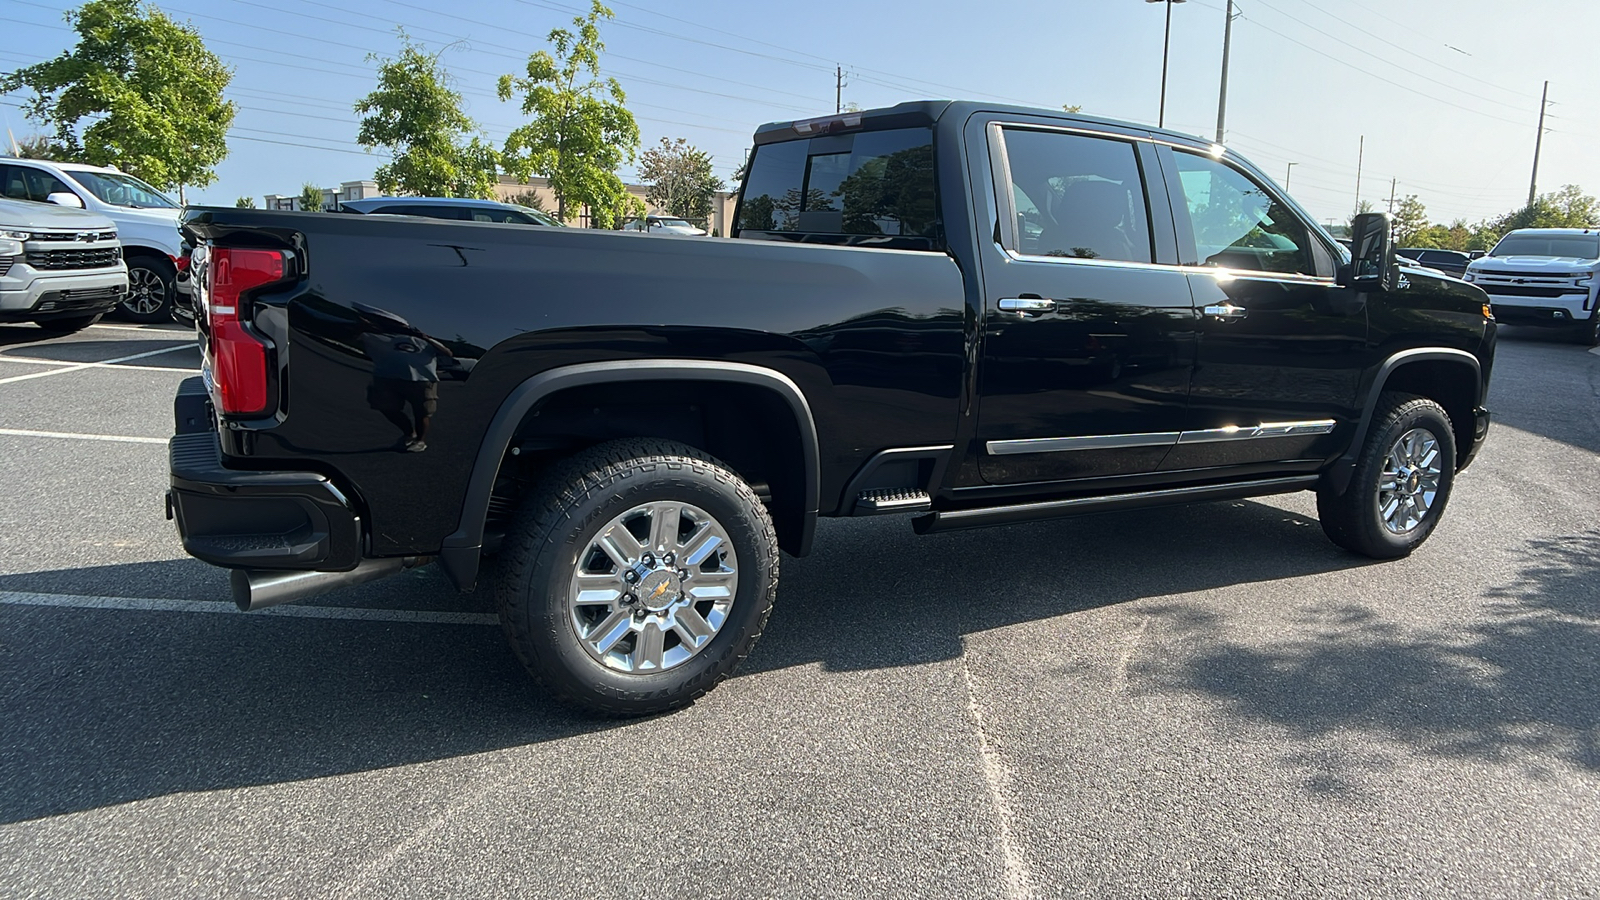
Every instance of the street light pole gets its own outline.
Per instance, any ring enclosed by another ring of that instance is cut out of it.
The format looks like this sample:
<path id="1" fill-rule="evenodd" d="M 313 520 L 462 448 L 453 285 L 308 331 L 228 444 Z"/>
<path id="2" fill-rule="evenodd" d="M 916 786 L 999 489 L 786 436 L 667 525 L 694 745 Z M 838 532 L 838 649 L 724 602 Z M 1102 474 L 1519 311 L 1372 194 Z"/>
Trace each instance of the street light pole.
<path id="1" fill-rule="evenodd" d="M 1186 0 L 1146 0 L 1147 3 L 1166 3 L 1166 17 L 1163 51 L 1160 103 L 1158 115 L 1158 127 L 1164 127 L 1164 113 L 1166 93 L 1170 40 L 1172 4 L 1186 2 Z"/>

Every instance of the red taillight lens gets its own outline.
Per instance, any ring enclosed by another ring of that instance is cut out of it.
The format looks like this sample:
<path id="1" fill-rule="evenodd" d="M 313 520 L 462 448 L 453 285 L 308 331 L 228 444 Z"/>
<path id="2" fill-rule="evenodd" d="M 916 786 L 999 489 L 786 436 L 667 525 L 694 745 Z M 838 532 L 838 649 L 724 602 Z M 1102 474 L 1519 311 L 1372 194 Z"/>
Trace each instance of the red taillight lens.
<path id="1" fill-rule="evenodd" d="M 230 414 L 254 414 L 267 410 L 269 381 L 265 345 L 249 331 L 241 317 L 238 305 L 243 291 L 283 279 L 285 255 L 279 251 L 247 249 L 213 248 L 209 255 L 208 286 L 208 306 L 213 373 L 222 412 Z"/>
<path id="2" fill-rule="evenodd" d="M 181 273 L 188 270 L 191 263 L 191 259 L 189 255 L 183 255 L 170 257 L 177 271 Z"/>

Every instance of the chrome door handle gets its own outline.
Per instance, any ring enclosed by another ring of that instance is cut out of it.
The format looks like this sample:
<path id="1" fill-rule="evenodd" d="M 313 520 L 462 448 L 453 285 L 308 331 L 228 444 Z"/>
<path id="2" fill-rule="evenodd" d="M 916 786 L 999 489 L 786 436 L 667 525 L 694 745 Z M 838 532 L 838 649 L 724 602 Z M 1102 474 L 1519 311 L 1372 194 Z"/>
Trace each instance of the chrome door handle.
<path id="1" fill-rule="evenodd" d="M 1225 320 L 1243 319 L 1247 314 L 1247 309 L 1228 303 L 1218 305 L 1210 305 L 1203 308 L 1203 315 L 1210 317 L 1214 317 Z"/>
<path id="2" fill-rule="evenodd" d="M 1051 312 L 1056 309 L 1056 301 L 1044 298 L 1028 297 L 1020 297 L 1018 298 L 1002 298 L 997 301 L 998 309 L 1005 312 L 1013 312 L 1025 316 L 1038 313 Z"/>

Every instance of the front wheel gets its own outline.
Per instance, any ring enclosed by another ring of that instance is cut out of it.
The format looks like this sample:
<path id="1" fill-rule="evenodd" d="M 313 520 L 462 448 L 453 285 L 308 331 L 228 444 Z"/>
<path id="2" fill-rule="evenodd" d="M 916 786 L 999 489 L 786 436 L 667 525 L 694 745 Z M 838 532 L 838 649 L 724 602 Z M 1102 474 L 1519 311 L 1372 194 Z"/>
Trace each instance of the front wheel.
<path id="1" fill-rule="evenodd" d="M 1600 346 L 1600 309 L 1597 309 L 1587 320 L 1578 324 L 1572 334 L 1572 340 L 1581 346 L 1590 347 Z"/>
<path id="2" fill-rule="evenodd" d="M 129 289 L 119 309 L 123 318 L 140 323 L 164 322 L 171 320 L 172 300 L 175 291 L 176 269 L 165 261 L 148 255 L 141 255 L 128 258 Z"/>
<path id="3" fill-rule="evenodd" d="M 1442 516 L 1452 488 L 1456 457 L 1453 428 L 1446 411 L 1432 400 L 1411 395 L 1389 392 L 1381 396 L 1351 481 L 1343 495 L 1325 488 L 1317 492 L 1318 515 L 1328 539 L 1348 550 L 1377 559 L 1405 557 L 1428 538 Z"/>
<path id="4" fill-rule="evenodd" d="M 779 558 L 775 533 L 768 513 L 747 484 L 719 461 L 687 445 L 657 439 L 629 439 L 600 444 L 556 466 L 526 501 L 506 533 L 496 591 L 501 620 L 513 650 L 533 677 L 561 701 L 609 715 L 637 715 L 661 712 L 688 705 L 729 676 L 756 644 L 775 601 Z"/>

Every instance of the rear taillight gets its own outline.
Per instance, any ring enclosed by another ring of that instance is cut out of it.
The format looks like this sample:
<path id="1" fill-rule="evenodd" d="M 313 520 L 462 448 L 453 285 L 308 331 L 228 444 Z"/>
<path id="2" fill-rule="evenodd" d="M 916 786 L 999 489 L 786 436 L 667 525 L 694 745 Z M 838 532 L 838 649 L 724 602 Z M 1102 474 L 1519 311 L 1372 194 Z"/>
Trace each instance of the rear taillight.
<path id="1" fill-rule="evenodd" d="M 229 414 L 254 414 L 266 411 L 269 399 L 269 381 L 266 348 L 251 332 L 240 315 L 239 305 L 242 292 L 283 279 L 285 269 L 285 256 L 281 251 L 250 249 L 212 248 L 208 260 L 207 306 L 214 380 L 218 390 L 221 412 Z"/>

